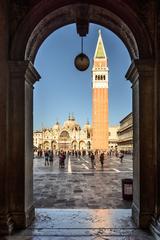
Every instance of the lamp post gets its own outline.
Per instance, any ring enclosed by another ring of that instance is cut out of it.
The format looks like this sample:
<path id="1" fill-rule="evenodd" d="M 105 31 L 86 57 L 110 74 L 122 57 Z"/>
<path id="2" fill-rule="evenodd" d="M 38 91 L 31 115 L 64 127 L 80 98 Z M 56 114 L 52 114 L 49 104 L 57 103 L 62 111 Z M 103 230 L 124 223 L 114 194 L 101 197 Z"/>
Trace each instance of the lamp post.
<path id="1" fill-rule="evenodd" d="M 80 71 L 84 71 L 88 69 L 90 63 L 89 59 L 87 55 L 83 53 L 83 36 L 81 39 L 81 53 L 76 56 L 74 63 L 76 68 Z"/>

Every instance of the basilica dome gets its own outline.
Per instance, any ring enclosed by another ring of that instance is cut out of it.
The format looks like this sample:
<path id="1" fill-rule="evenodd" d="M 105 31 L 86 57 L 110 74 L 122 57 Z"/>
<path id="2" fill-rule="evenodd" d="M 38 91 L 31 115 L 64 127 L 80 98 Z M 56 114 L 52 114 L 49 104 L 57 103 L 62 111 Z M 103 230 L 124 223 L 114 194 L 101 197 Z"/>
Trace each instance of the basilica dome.
<path id="1" fill-rule="evenodd" d="M 69 115 L 68 120 L 65 121 L 63 127 L 69 129 L 73 130 L 74 129 L 78 129 L 76 130 L 80 129 L 80 128 L 79 124 L 78 124 L 73 116 L 71 118 Z"/>
<path id="2" fill-rule="evenodd" d="M 90 130 L 91 129 L 91 125 L 90 125 L 89 121 L 87 121 L 83 128 L 84 129 Z"/>
<path id="3" fill-rule="evenodd" d="M 56 124 L 53 125 L 53 130 L 59 130 L 61 127 L 59 122 L 57 120 Z"/>

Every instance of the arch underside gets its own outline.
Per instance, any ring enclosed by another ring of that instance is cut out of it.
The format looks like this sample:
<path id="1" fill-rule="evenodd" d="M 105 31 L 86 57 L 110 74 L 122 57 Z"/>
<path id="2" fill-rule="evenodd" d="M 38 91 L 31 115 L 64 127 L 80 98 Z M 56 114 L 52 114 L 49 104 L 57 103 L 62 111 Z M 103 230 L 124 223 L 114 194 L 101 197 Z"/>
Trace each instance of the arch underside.
<path id="1" fill-rule="evenodd" d="M 39 48 L 44 40 L 53 32 L 59 28 L 72 23 L 75 23 L 76 21 L 75 11 L 77 4 L 72 5 L 68 5 L 60 8 L 50 13 L 43 18 L 30 33 L 25 32 L 25 26 L 20 30 L 24 29 L 22 33 L 20 40 L 19 40 L 19 32 L 16 34 L 12 45 L 11 58 L 15 60 L 31 60 L 34 64 L 35 57 Z M 141 46 L 138 46 L 142 43 L 137 43 L 136 39 L 133 33 L 124 21 L 119 17 L 112 12 L 108 10 L 98 6 L 94 5 L 89 5 L 88 15 L 90 23 L 95 23 L 104 26 L 112 31 L 123 41 L 129 52 L 131 59 L 139 59 L 140 51 Z M 22 47 L 16 48 L 18 41 L 21 41 L 18 45 Z M 151 54 L 149 52 L 150 46 L 148 46 L 148 52 L 147 54 Z M 142 48 L 145 49 L 147 47 L 143 46 Z M 147 44 L 147 40 L 143 45 Z M 137 32 L 137 36 L 140 37 Z"/>
<path id="2" fill-rule="evenodd" d="M 46 37 L 57 29 L 64 26 L 75 22 L 75 13 L 74 8 L 71 8 L 71 6 L 67 6 L 57 10 L 51 13 L 44 18 L 36 27 L 32 33 L 29 39 L 26 49 L 25 56 L 25 60 L 31 60 L 33 63 L 38 50 L 43 41 L 47 38 Z M 112 13 L 107 10 L 100 7 L 95 6 L 91 5 L 89 9 L 89 18 L 90 23 L 94 23 L 99 24 L 109 29 L 118 35 L 122 40 L 125 44 L 130 54 L 131 58 L 135 59 L 139 58 L 138 48 L 135 40 L 132 33 L 131 32 L 125 23 L 118 17 Z"/>

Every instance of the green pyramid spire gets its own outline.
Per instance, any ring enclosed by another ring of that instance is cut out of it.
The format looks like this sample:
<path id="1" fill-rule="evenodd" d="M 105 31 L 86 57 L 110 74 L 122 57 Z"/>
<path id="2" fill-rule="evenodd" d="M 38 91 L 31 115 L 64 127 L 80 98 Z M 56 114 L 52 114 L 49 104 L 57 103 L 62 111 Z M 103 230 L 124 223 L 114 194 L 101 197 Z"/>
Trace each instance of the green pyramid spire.
<path id="1" fill-rule="evenodd" d="M 100 41 L 98 47 L 97 51 L 96 58 L 105 58 L 105 55 L 103 49 L 102 44 Z"/>
<path id="2" fill-rule="evenodd" d="M 106 56 L 104 47 L 103 42 L 101 35 L 101 31 L 99 29 L 99 35 L 97 45 L 96 51 L 95 58 L 105 58 Z"/>

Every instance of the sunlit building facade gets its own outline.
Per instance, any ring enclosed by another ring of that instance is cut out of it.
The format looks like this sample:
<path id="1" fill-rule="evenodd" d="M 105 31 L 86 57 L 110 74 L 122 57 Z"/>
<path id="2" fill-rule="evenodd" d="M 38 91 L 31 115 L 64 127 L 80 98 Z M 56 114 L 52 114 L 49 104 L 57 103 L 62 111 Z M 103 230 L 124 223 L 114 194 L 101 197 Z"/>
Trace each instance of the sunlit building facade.
<path id="1" fill-rule="evenodd" d="M 131 153 L 133 152 L 133 118 L 132 113 L 130 113 L 120 121 L 120 127 L 117 133 L 118 135 L 118 149 L 121 151 L 123 151 Z"/>
<path id="2" fill-rule="evenodd" d="M 113 150 L 114 151 L 118 150 L 118 135 L 117 133 L 120 127 L 119 123 L 118 125 L 114 125 L 109 127 L 109 150 Z"/>
<path id="3" fill-rule="evenodd" d="M 88 121 L 87 122 L 82 129 L 80 126 L 76 121 L 74 117 L 69 116 L 67 120 L 65 121 L 63 125 L 62 125 L 58 122 L 55 123 L 52 128 L 44 128 L 40 130 L 36 131 L 34 131 L 33 136 L 33 143 L 34 147 L 45 150 L 45 149 L 60 150 L 66 150 L 64 151 L 71 150 L 90 150 L 91 148 L 91 127 Z"/>
<path id="4" fill-rule="evenodd" d="M 69 116 L 67 120 L 62 125 L 58 122 L 55 123 L 52 128 L 43 128 L 39 130 L 33 132 L 33 144 L 36 149 L 40 149 L 44 150 L 46 149 L 71 151 L 72 150 L 84 150 L 88 151 L 90 150 L 94 150 L 92 147 L 92 128 L 88 121 L 87 121 L 85 125 L 81 128 L 79 124 L 73 116 L 71 117 Z M 117 133 L 119 129 L 119 125 L 117 125 L 109 127 L 109 146 L 108 150 L 114 150 L 118 149 L 118 137 Z"/>

